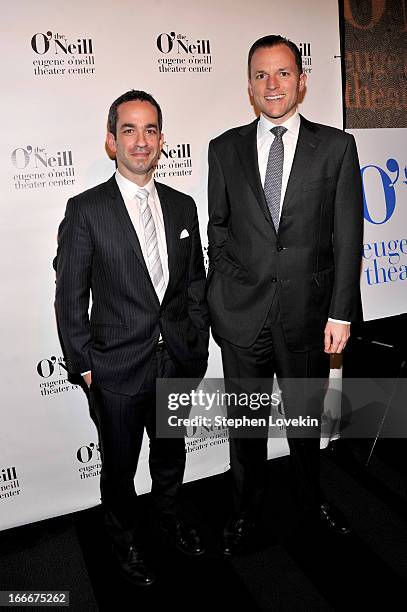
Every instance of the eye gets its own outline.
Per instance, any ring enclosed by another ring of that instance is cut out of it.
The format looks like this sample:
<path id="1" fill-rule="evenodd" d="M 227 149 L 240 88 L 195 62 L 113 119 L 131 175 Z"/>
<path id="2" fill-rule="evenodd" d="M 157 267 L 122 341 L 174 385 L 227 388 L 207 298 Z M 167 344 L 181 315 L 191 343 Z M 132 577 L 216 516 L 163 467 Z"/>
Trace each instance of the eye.
<path id="1" fill-rule="evenodd" d="M 280 75 L 283 77 L 285 77 L 289 76 L 289 72 L 285 71 L 280 71 Z"/>
<path id="2" fill-rule="evenodd" d="M 132 129 L 134 128 L 127 128 L 123 130 L 123 133 L 126 134 L 132 134 L 134 130 Z"/>
<path id="3" fill-rule="evenodd" d="M 154 135 L 156 134 L 156 130 L 153 128 L 149 128 L 151 129 L 147 129 L 146 131 L 148 135 Z"/>
<path id="4" fill-rule="evenodd" d="M 265 75 L 267 74 L 263 72 L 256 74 L 256 79 L 259 80 L 265 79 L 267 75 Z"/>

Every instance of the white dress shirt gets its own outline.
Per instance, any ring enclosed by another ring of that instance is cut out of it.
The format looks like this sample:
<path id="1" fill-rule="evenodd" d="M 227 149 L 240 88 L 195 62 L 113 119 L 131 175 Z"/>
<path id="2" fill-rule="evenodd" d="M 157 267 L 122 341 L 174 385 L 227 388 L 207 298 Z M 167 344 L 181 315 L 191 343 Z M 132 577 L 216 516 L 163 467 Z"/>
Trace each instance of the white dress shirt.
<path id="1" fill-rule="evenodd" d="M 281 218 L 281 213 L 287 186 L 292 167 L 293 161 L 298 140 L 301 120 L 298 111 L 297 111 L 283 123 L 279 124 L 288 130 L 283 134 L 282 139 L 284 147 L 284 156 L 279 218 Z M 265 178 L 270 147 L 275 137 L 270 131 L 275 125 L 272 121 L 261 114 L 259 120 L 257 128 L 257 150 L 259 171 L 262 185 L 264 189 Z M 346 324 L 350 322 L 329 318 L 330 321 Z"/>

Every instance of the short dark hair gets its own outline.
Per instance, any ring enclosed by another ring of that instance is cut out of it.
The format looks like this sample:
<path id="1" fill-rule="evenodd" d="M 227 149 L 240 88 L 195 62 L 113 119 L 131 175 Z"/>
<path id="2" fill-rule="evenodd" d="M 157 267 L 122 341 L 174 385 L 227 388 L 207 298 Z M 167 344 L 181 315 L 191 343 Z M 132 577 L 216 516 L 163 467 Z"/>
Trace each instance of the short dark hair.
<path id="1" fill-rule="evenodd" d="M 303 73 L 302 60 L 302 56 L 300 51 L 296 44 L 286 38 L 279 35 L 268 35 L 261 38 L 254 42 L 249 51 L 248 58 L 248 73 L 250 79 L 251 62 L 253 55 L 257 49 L 261 48 L 265 48 L 272 47 L 279 45 L 285 45 L 293 52 L 295 59 L 296 64 L 299 71 L 299 75 Z"/>
<path id="2" fill-rule="evenodd" d="M 133 90 L 128 91 L 117 98 L 110 107 L 108 115 L 107 130 L 115 136 L 116 136 L 117 124 L 117 110 L 120 105 L 126 102 L 135 101 L 143 101 L 148 102 L 156 108 L 157 112 L 159 133 L 161 133 L 162 129 L 162 112 L 160 107 L 156 100 L 150 94 L 140 90 Z"/>

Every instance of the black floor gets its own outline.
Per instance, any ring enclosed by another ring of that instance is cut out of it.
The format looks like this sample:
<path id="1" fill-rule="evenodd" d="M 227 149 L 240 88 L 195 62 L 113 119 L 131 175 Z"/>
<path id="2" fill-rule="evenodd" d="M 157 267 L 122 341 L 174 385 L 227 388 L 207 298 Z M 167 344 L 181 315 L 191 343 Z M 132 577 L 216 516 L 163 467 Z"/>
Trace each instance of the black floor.
<path id="1" fill-rule="evenodd" d="M 163 548 L 151 525 L 146 531 L 149 554 L 159 576 L 155 585 L 137 589 L 117 575 L 103 530 L 100 507 L 18 528 L 0 532 L 0 590 L 70 590 L 70 609 L 75 611 L 112 610 L 132 610 L 143 611 L 164 610 L 216 612 L 231 609 L 238 611 L 296 611 L 373 609 L 384 608 L 396 611 L 404 600 L 407 586 L 407 477 L 406 444 L 403 439 L 379 442 L 369 468 L 365 467 L 371 441 L 339 441 L 322 453 L 322 479 L 326 494 L 352 523 L 353 534 L 346 538 L 335 537 L 311 528 L 290 493 L 288 457 L 269 461 L 270 493 L 265 505 L 261 527 L 251 549 L 230 561 L 223 560 L 217 550 L 217 539 L 228 514 L 228 474 L 184 485 L 184 504 L 189 514 L 201 528 L 207 541 L 207 554 L 192 559 Z M 143 505 L 149 517 L 149 496 L 143 496 Z"/>

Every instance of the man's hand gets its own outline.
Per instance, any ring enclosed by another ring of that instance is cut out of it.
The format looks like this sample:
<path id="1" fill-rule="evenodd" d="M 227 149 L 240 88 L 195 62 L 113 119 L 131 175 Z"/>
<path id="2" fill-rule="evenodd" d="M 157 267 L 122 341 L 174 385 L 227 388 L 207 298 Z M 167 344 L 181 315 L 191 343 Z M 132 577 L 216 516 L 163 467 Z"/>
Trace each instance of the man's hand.
<path id="1" fill-rule="evenodd" d="M 83 378 L 85 382 L 89 389 L 92 381 L 92 377 L 91 372 L 89 372 L 85 374 L 84 373 Z"/>
<path id="2" fill-rule="evenodd" d="M 328 321 L 324 331 L 324 351 L 329 354 L 342 353 L 350 336 L 350 323 L 341 323 L 330 321 Z"/>

